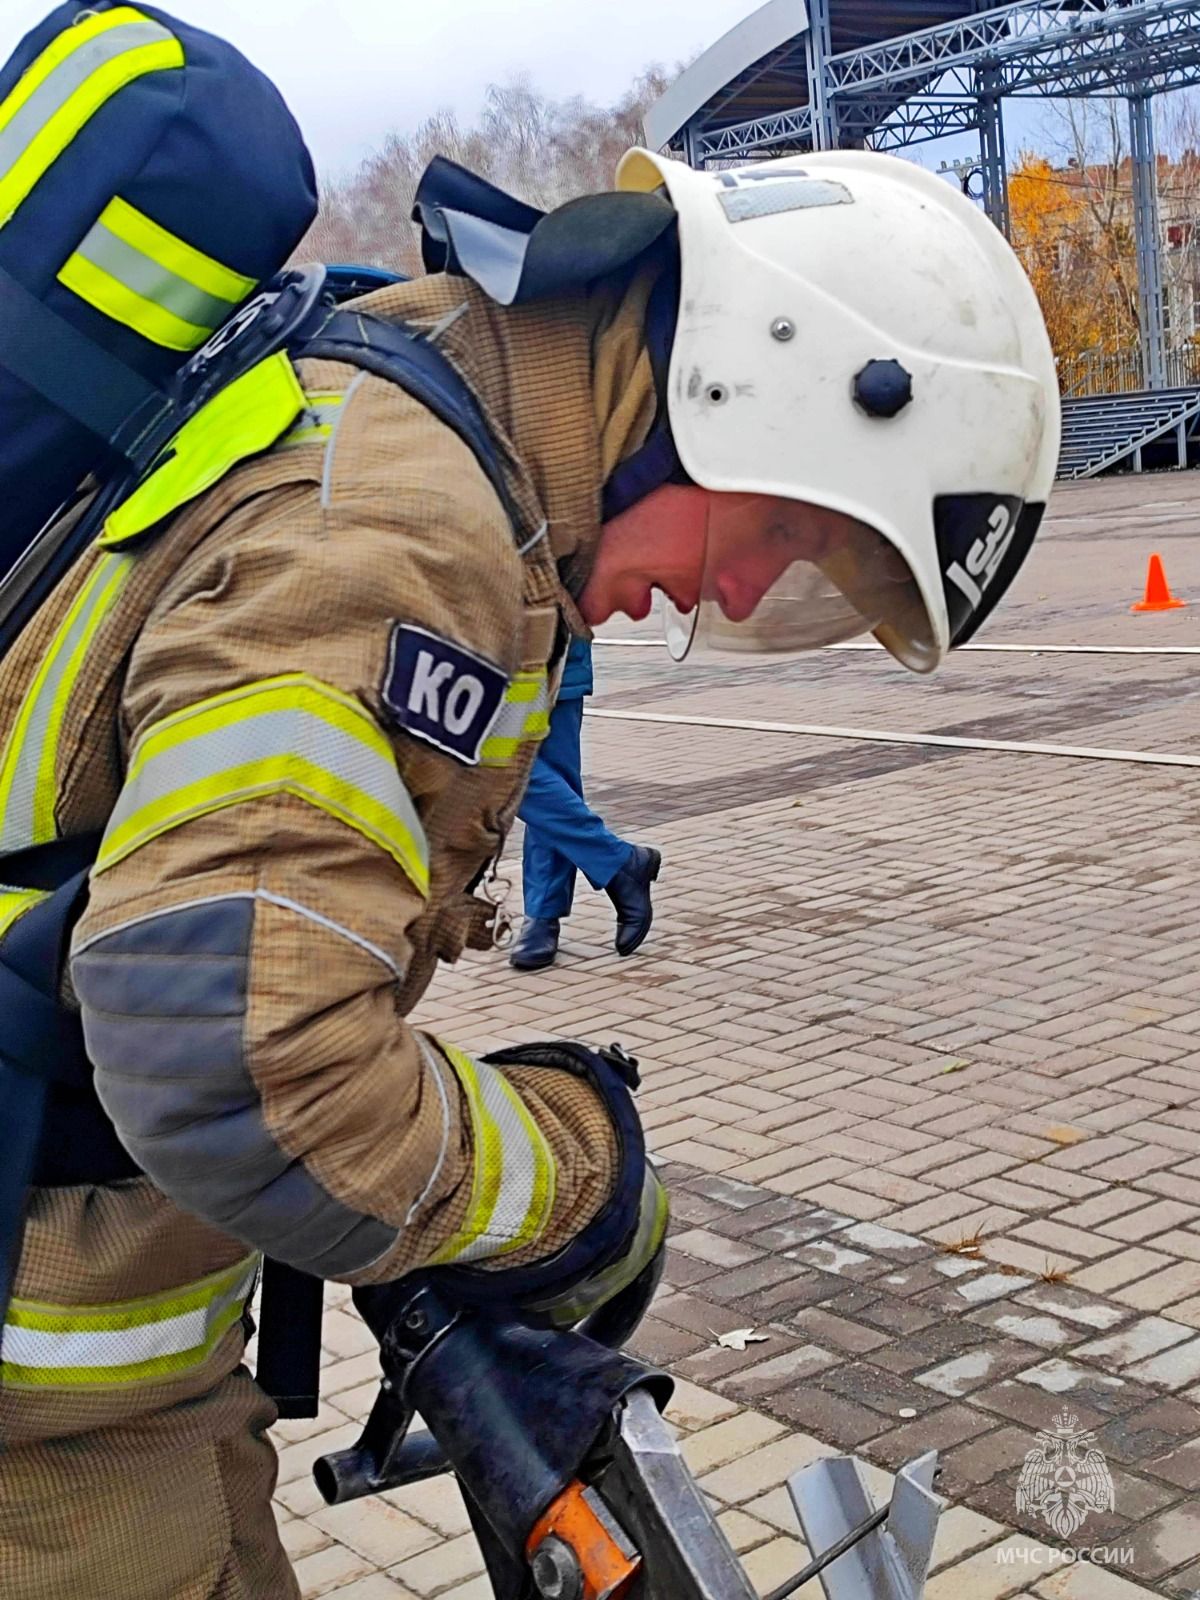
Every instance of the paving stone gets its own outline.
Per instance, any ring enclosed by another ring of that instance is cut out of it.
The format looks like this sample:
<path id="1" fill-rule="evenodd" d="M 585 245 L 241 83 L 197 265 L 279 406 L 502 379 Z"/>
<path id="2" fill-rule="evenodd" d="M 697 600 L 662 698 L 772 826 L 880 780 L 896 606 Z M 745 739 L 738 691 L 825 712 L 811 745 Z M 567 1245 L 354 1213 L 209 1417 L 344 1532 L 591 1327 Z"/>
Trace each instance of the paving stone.
<path id="1" fill-rule="evenodd" d="M 863 1447 L 865 1454 L 895 1469 L 933 1449 L 945 1451 L 995 1427 L 996 1418 L 962 1404 L 947 1404 L 931 1414 L 907 1420 L 901 1425 L 876 1437 Z"/>
<path id="2" fill-rule="evenodd" d="M 353 1580 L 371 1574 L 371 1563 L 352 1550 L 335 1542 L 323 1549 L 303 1557 L 294 1563 L 293 1568 L 303 1600 L 314 1600 L 346 1585 Z"/>
<path id="3" fill-rule="evenodd" d="M 1055 1411 L 1061 1407 L 1061 1401 L 1055 1402 L 1053 1389 L 1025 1381 L 1008 1380 L 971 1394 L 971 1405 L 986 1408 L 998 1418 L 1005 1418 L 1026 1428 L 1035 1433 L 1052 1422 Z M 1070 1391 L 1070 1406 L 1082 1428 L 1099 1428 L 1109 1419 L 1111 1413 L 1085 1402 L 1077 1389 Z"/>
<path id="4" fill-rule="evenodd" d="M 1138 1529 L 1133 1570 L 1138 1577 L 1153 1579 L 1176 1567 L 1195 1560 L 1200 1553 L 1200 1502 L 1192 1501 L 1165 1511 Z"/>
<path id="5" fill-rule="evenodd" d="M 970 1314 L 969 1320 L 990 1328 L 1007 1337 L 1047 1349 L 1056 1349 L 1076 1343 L 1080 1337 L 1080 1330 L 1045 1313 L 1033 1311 L 1002 1300 Z"/>
<path id="6" fill-rule="evenodd" d="M 1172 1346 L 1181 1344 L 1189 1339 L 1191 1331 L 1185 1326 L 1160 1317 L 1144 1317 L 1129 1325 L 1120 1332 L 1080 1345 L 1075 1353 L 1080 1357 L 1111 1367 L 1123 1369 L 1135 1363 L 1152 1357 Z"/>
<path id="7" fill-rule="evenodd" d="M 694 1228 L 673 1236 L 671 1243 L 673 1249 L 720 1267 L 731 1269 L 743 1266 L 758 1259 L 762 1253 L 760 1249 L 709 1230 Z"/>
<path id="8" fill-rule="evenodd" d="M 1032 1280 L 1018 1275 L 986 1272 L 978 1276 L 969 1277 L 956 1284 L 953 1292 L 967 1304 L 974 1306 L 1012 1296 L 1030 1284 Z"/>
<path id="9" fill-rule="evenodd" d="M 706 1219 L 706 1224 L 716 1231 L 737 1238 L 750 1237 L 754 1243 L 753 1236 L 769 1227 L 799 1219 L 811 1213 L 812 1209 L 802 1201 L 789 1197 L 777 1195 L 759 1205 L 741 1210 L 728 1210 L 713 1206 L 717 1214 Z M 674 1196 L 672 1196 L 672 1208 L 674 1211 Z"/>
<path id="10" fill-rule="evenodd" d="M 841 1231 L 853 1225 L 853 1218 L 817 1207 L 787 1221 L 777 1222 L 748 1235 L 751 1243 L 764 1249 L 783 1251 Z"/>
<path id="11" fill-rule="evenodd" d="M 1193 1296 L 1200 1294 L 1200 1260 L 1182 1262 L 1114 1291 L 1114 1298 L 1135 1309 L 1156 1311 L 1169 1309 Z"/>
<path id="12" fill-rule="evenodd" d="M 1200 1215 L 1200 1208 L 1171 1200 L 1164 1200 L 1099 1225 L 1098 1231 L 1113 1239 L 1128 1243 L 1153 1242 L 1155 1237 L 1169 1230 L 1195 1221 Z"/>
<path id="13" fill-rule="evenodd" d="M 1102 1295 L 1149 1274 L 1153 1270 L 1169 1267 L 1172 1263 L 1171 1256 L 1134 1246 L 1072 1275 L 1075 1286 Z"/>
<path id="14" fill-rule="evenodd" d="M 375 1572 L 335 1591 L 341 1600 L 418 1600 L 413 1591 L 381 1572 Z"/>
<path id="15" fill-rule="evenodd" d="M 1036 1542 L 1019 1533 L 995 1544 L 988 1546 L 962 1562 L 944 1569 L 928 1581 L 924 1600 L 1004 1600 L 1019 1593 L 1040 1570 L 1027 1562 L 1012 1558 L 1041 1549 Z"/>
<path id="16" fill-rule="evenodd" d="M 1101 1565 L 1080 1562 L 1060 1569 L 1038 1582 L 1033 1592 L 1038 1600 L 1151 1600 L 1154 1592 Z"/>
<path id="17" fill-rule="evenodd" d="M 838 1356 L 815 1345 L 808 1344 L 769 1358 L 741 1370 L 723 1381 L 726 1392 L 740 1400 L 756 1401 L 791 1383 L 824 1371 L 838 1362 Z"/>
<path id="18" fill-rule="evenodd" d="M 1146 1462 L 1144 1470 L 1192 1492 L 1200 1490 L 1200 1439 L 1192 1439 L 1188 1443 Z"/>
<path id="19" fill-rule="evenodd" d="M 773 1197 L 770 1191 L 727 1177 L 715 1174 L 698 1177 L 689 1182 L 687 1186 L 691 1192 L 715 1201 L 721 1205 L 737 1210 L 746 1210 L 770 1201 Z"/>
<path id="20" fill-rule="evenodd" d="M 653 1316 L 646 1317 L 629 1341 L 628 1349 L 650 1365 L 665 1366 L 683 1359 L 702 1349 L 708 1341 L 703 1337 L 683 1330 Z"/>
<path id="21" fill-rule="evenodd" d="M 955 1495 L 969 1493 L 1004 1472 L 1021 1465 L 1035 1442 L 1025 1430 L 1003 1425 L 953 1449 L 942 1456 L 944 1491 Z"/>
<path id="22" fill-rule="evenodd" d="M 1164 1397 L 1137 1408 L 1106 1424 L 1098 1433 L 1098 1442 L 1106 1455 L 1164 1476 L 1151 1464 L 1175 1443 L 1200 1436 L 1200 1410 L 1186 1401 L 1173 1397 Z"/>
<path id="23" fill-rule="evenodd" d="M 717 1522 L 735 1552 L 740 1555 L 774 1538 L 774 1529 L 768 1524 L 738 1508 L 728 1508 L 718 1515 Z"/>
<path id="24" fill-rule="evenodd" d="M 423 1597 L 438 1594 L 453 1584 L 460 1583 L 483 1571 L 483 1563 L 478 1544 L 472 1532 L 450 1540 L 441 1540 L 435 1548 L 397 1564 L 389 1570 L 389 1575 L 400 1580 L 417 1594 Z"/>
<path id="25" fill-rule="evenodd" d="M 903 1261 L 910 1261 L 932 1253 L 932 1247 L 925 1241 L 910 1234 L 905 1234 L 872 1222 L 861 1222 L 845 1230 L 843 1237 L 855 1247 L 876 1255 L 880 1255 Z"/>
<path id="26" fill-rule="evenodd" d="M 1200 1338 L 1174 1347 L 1128 1368 L 1128 1375 L 1137 1381 L 1173 1390 L 1180 1390 L 1200 1380 Z"/>
<path id="27" fill-rule="evenodd" d="M 887 1336 L 879 1331 L 856 1323 L 817 1306 L 811 1306 L 796 1313 L 789 1321 L 797 1330 L 830 1348 L 857 1355 L 865 1354 L 887 1344 Z"/>
<path id="28" fill-rule="evenodd" d="M 468 1531 L 471 1525 L 464 1501 L 456 1482 L 446 1477 L 423 1481 L 403 1488 L 386 1492 L 381 1498 L 433 1528 L 445 1539 L 453 1539 Z"/>
<path id="29" fill-rule="evenodd" d="M 693 1384 L 682 1378 L 676 1378 L 674 1392 L 664 1414 L 668 1421 L 690 1432 L 724 1419 L 739 1409 L 737 1403 L 721 1395 Z"/>
<path id="30" fill-rule="evenodd" d="M 1106 1331 L 1129 1319 L 1129 1311 L 1121 1306 L 1109 1303 L 1070 1285 L 1058 1284 L 1035 1284 L 1030 1288 L 1014 1296 L 1015 1303 L 1051 1313 L 1061 1319 L 1087 1329 Z"/>
<path id="31" fill-rule="evenodd" d="M 902 1376 L 873 1365 L 868 1360 L 837 1365 L 824 1373 L 818 1381 L 818 1387 L 879 1411 L 885 1418 L 898 1418 L 903 1409 L 915 1409 L 921 1416 L 931 1413 L 944 1403 L 944 1397 L 921 1388 Z"/>
<path id="32" fill-rule="evenodd" d="M 997 1543 L 1008 1530 L 1002 1525 L 964 1506 L 953 1506 L 942 1512 L 939 1520 L 930 1569 L 932 1573 L 960 1561 L 978 1549 Z"/>
<path id="33" fill-rule="evenodd" d="M 782 1257 L 759 1254 L 761 1258 L 730 1272 L 720 1272 L 706 1281 L 704 1294 L 721 1301 L 752 1303 L 761 1292 L 780 1285 L 810 1279 L 809 1271 Z"/>
<path id="34" fill-rule="evenodd" d="M 722 1380 L 764 1359 L 766 1353 L 780 1354 L 806 1342 L 790 1330 L 773 1323 L 757 1325 L 756 1331 L 767 1334 L 767 1342 L 750 1344 L 743 1352 L 713 1343 L 695 1353 L 673 1363 L 671 1368 L 673 1375 L 681 1375 L 702 1387 L 720 1385 Z"/>
<path id="35" fill-rule="evenodd" d="M 960 1398 L 1026 1364 L 1026 1352 L 1020 1347 L 1012 1347 L 998 1342 L 978 1347 L 920 1374 L 915 1381 L 919 1384 L 952 1398 Z"/>
<path id="36" fill-rule="evenodd" d="M 941 1320 L 937 1310 L 919 1301 L 915 1303 L 862 1289 L 845 1292 L 827 1302 L 826 1308 L 835 1314 L 862 1321 L 890 1333 L 900 1335 L 918 1332 Z"/>
<path id="37" fill-rule="evenodd" d="M 726 1463 L 745 1456 L 783 1431 L 781 1425 L 773 1419 L 753 1411 L 745 1411 L 688 1436 L 681 1444 L 682 1454 L 691 1471 L 698 1476 Z"/>
<path id="38" fill-rule="evenodd" d="M 841 1449 L 853 1451 L 863 1442 L 883 1432 L 886 1427 L 886 1419 L 877 1412 L 810 1385 L 792 1386 L 769 1397 L 763 1404 L 773 1414 L 794 1425 L 830 1441 Z"/>
<path id="39" fill-rule="evenodd" d="M 371 1496 L 313 1513 L 309 1520 L 340 1543 L 355 1551 L 376 1566 L 383 1567 L 420 1552 L 439 1542 L 439 1535 L 397 1507 L 377 1497 Z"/>
<path id="40" fill-rule="evenodd" d="M 784 1252 L 788 1259 L 833 1275 L 855 1281 L 865 1281 L 878 1276 L 886 1270 L 885 1264 L 865 1253 L 848 1247 L 840 1242 L 842 1236 L 838 1234 L 832 1238 L 815 1240 Z"/>
<path id="41" fill-rule="evenodd" d="M 783 1583 L 805 1564 L 807 1553 L 805 1547 L 797 1540 L 781 1535 L 753 1550 L 742 1561 L 747 1575 L 760 1593 L 765 1593 Z M 804 1591 L 797 1591 L 798 1596 Z"/>
<path id="42" fill-rule="evenodd" d="M 701 1488 L 723 1505 L 742 1505 L 783 1484 L 795 1471 L 836 1452 L 833 1447 L 806 1433 L 790 1433 L 772 1442 L 762 1444 L 734 1462 L 705 1473 L 699 1478 Z"/>

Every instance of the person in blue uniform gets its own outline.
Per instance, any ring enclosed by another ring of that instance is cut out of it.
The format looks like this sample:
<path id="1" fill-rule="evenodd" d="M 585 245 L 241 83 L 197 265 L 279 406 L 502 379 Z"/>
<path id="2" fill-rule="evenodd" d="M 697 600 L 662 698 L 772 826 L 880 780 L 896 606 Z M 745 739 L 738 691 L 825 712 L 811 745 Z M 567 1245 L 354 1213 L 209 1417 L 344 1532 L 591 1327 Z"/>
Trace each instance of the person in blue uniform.
<path id="1" fill-rule="evenodd" d="M 582 703 L 593 688 L 591 645 L 576 638 L 568 650 L 558 697 L 518 814 L 525 825 L 523 864 L 524 923 L 510 953 L 510 964 L 521 971 L 550 966 L 557 955 L 561 921 L 571 913 L 577 871 L 582 873 L 594 889 L 606 891 L 617 912 L 616 950 L 622 957 L 633 953 L 646 938 L 652 923 L 651 885 L 658 875 L 662 857 L 657 849 L 633 844 L 614 834 L 584 799 L 581 754 Z"/>

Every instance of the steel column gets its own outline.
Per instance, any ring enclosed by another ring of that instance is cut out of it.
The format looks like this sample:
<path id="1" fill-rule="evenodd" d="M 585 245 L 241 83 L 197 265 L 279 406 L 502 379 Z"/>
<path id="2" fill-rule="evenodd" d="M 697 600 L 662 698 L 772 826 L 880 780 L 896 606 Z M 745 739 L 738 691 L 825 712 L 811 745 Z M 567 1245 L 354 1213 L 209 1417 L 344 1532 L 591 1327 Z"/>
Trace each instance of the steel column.
<path id="1" fill-rule="evenodd" d="M 987 64 L 977 70 L 976 78 L 980 118 L 979 136 L 984 208 L 990 220 L 1007 238 L 1011 234 L 1001 93 L 1001 73 L 995 64 Z"/>
<path id="2" fill-rule="evenodd" d="M 836 148 L 838 143 L 835 110 L 829 94 L 828 61 L 832 53 L 830 25 L 830 0 L 808 0 L 809 27 L 806 37 L 806 52 L 813 149 L 827 150 Z"/>
<path id="3" fill-rule="evenodd" d="M 1150 95 L 1136 95 L 1129 98 L 1134 225 L 1139 291 L 1139 315 L 1144 381 L 1149 389 L 1166 387 L 1163 293 L 1159 229 L 1156 156 L 1153 119 L 1153 102 Z"/>

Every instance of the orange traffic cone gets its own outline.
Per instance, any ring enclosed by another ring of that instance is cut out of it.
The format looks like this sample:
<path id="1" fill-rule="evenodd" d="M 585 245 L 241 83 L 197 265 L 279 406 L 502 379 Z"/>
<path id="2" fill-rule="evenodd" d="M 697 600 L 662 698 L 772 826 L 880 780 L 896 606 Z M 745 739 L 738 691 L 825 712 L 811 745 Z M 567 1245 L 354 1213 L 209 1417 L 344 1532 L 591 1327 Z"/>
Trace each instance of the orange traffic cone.
<path id="1" fill-rule="evenodd" d="M 1187 602 L 1172 595 L 1167 582 L 1161 557 L 1155 553 L 1150 555 L 1144 598 L 1130 607 L 1132 612 L 1158 612 L 1185 607 Z"/>

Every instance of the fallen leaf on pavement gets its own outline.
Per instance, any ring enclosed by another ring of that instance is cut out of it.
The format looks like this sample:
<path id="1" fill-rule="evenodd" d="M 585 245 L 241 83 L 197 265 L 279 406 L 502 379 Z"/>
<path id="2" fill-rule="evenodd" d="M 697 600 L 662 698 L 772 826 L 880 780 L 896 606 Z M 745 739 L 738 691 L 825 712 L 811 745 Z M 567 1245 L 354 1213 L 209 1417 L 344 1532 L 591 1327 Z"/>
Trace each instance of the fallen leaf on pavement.
<path id="1" fill-rule="evenodd" d="M 744 1328 L 731 1331 L 718 1336 L 717 1343 L 720 1347 L 741 1351 L 745 1350 L 748 1344 L 768 1341 L 769 1335 L 757 1333 L 751 1328 Z"/>

